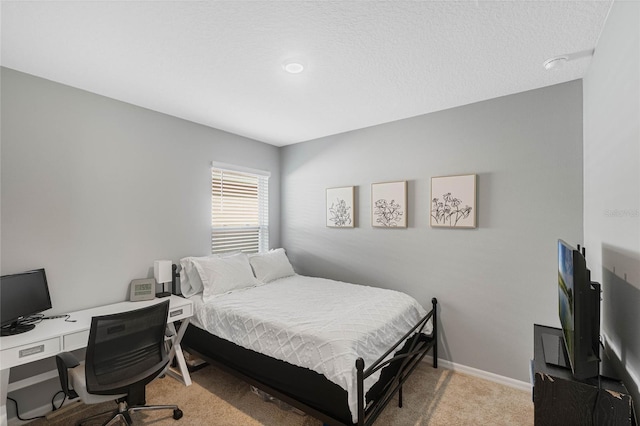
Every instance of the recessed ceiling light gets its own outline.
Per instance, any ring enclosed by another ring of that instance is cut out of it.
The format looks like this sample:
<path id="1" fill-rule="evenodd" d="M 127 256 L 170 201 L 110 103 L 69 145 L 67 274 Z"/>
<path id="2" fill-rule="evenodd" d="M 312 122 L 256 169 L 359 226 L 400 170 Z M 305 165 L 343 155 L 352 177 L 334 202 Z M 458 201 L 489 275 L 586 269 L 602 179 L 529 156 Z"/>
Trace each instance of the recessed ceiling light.
<path id="1" fill-rule="evenodd" d="M 304 65 L 298 62 L 290 61 L 289 62 L 285 62 L 283 65 L 283 69 L 289 73 L 293 74 L 297 74 L 302 72 L 304 69 Z"/>
<path id="2" fill-rule="evenodd" d="M 557 56 L 559 57 L 554 57 L 547 60 L 543 63 L 544 68 L 547 70 L 557 69 L 561 67 L 569 60 L 568 56 Z"/>

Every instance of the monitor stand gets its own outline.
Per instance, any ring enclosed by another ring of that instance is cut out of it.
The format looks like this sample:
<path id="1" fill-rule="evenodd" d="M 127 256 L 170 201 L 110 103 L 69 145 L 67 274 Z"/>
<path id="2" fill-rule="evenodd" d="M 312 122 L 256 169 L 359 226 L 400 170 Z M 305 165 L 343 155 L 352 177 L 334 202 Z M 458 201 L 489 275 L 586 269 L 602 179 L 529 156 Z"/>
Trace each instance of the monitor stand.
<path id="1" fill-rule="evenodd" d="M 4 327 L 0 328 L 0 336 L 9 336 L 23 333 L 31 330 L 35 328 L 35 324 L 13 323 L 11 325 Z"/>
<path id="2" fill-rule="evenodd" d="M 570 365 L 562 335 L 542 334 L 541 336 L 545 361 L 545 363 L 565 368 L 570 369 Z"/>

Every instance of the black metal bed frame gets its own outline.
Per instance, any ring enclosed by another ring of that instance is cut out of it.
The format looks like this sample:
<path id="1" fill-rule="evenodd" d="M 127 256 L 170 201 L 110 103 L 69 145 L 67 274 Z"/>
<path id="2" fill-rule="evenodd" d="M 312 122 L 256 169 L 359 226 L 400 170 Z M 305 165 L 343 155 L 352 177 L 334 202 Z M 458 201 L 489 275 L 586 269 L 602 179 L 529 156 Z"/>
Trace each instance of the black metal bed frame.
<path id="1" fill-rule="evenodd" d="M 357 426 L 368 426 L 372 425 L 393 397 L 398 393 L 398 402 L 399 408 L 403 406 L 402 386 L 430 350 L 432 350 L 433 368 L 437 368 L 438 352 L 437 311 L 437 300 L 434 296 L 431 301 L 432 309 L 421 319 L 396 343 L 366 369 L 364 359 L 358 358 L 355 363 L 356 369 L 358 405 Z M 274 397 L 298 409 L 330 426 L 352 426 L 352 424 L 341 421 L 304 403 L 289 395 L 202 353 L 190 350 L 195 355 L 254 386 Z M 385 386 L 379 397 L 369 405 L 365 407 L 364 381 L 374 373 L 394 363 L 400 362 L 400 366 L 397 371 Z M 172 290 L 174 294 L 180 295 L 178 279 L 177 265 L 173 264 Z M 432 333 L 427 340 L 421 338 L 423 329 L 431 318 L 432 322 Z M 409 349 L 402 353 L 397 352 L 404 344 Z M 389 359 L 385 360 L 392 353 L 396 354 Z"/>

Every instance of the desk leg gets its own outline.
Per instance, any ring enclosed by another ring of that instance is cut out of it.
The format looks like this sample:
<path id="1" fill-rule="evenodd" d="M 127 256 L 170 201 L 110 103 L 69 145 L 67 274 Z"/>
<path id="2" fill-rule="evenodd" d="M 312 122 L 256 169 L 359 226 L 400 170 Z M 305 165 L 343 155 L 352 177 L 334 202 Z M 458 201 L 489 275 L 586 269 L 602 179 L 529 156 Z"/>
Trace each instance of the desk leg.
<path id="1" fill-rule="evenodd" d="M 191 385 L 192 382 L 190 376 L 180 344 L 190 320 L 188 319 L 182 321 L 182 323 L 178 331 L 176 332 L 174 323 L 167 324 L 170 330 L 173 334 L 172 341 L 172 346 L 169 355 L 170 365 L 175 356 L 179 369 L 179 373 L 170 367 L 167 371 L 167 374 L 183 382 L 187 386 Z"/>
<path id="2" fill-rule="evenodd" d="M 7 426 L 8 422 L 7 413 L 7 408 L 6 406 L 10 372 L 10 368 L 0 370 L 0 396 L 1 400 L 0 415 L 0 426 Z"/>

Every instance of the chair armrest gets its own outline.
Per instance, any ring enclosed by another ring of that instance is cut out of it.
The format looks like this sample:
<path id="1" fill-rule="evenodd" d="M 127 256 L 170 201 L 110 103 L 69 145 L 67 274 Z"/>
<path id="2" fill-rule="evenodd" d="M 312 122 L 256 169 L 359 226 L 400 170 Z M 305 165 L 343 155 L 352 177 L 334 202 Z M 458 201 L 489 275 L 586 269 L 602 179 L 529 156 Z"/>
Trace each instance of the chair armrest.
<path id="1" fill-rule="evenodd" d="M 69 382 L 68 369 L 76 367 L 80 364 L 78 360 L 72 353 L 68 352 L 63 352 L 56 355 L 56 363 L 58 371 L 58 375 L 63 392 L 71 399 L 77 398 L 78 394 L 74 390 L 69 388 Z"/>

